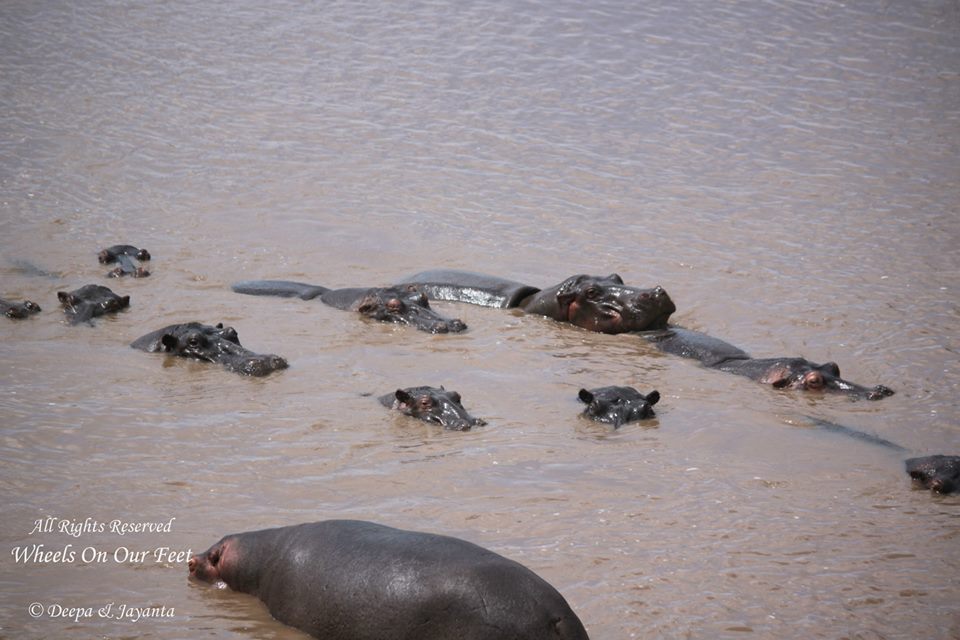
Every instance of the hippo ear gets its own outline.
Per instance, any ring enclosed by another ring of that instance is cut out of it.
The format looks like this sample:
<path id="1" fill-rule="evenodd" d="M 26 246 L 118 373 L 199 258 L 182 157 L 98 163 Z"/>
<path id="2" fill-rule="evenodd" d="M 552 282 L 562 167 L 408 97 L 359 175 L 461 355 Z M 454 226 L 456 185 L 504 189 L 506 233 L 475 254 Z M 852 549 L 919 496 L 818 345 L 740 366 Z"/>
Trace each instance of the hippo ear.
<path id="1" fill-rule="evenodd" d="M 656 404 L 660 399 L 660 395 L 657 390 L 653 390 L 648 394 L 644 397 L 651 406 Z"/>
<path id="2" fill-rule="evenodd" d="M 836 363 L 831 361 L 824 364 L 819 367 L 820 370 L 829 374 L 835 377 L 840 377 L 840 371 L 839 367 Z"/>
<path id="3" fill-rule="evenodd" d="M 165 334 L 160 338 L 160 343 L 165 351 L 169 352 L 174 351 L 178 343 L 178 339 L 174 335 L 170 334 Z"/>
<path id="4" fill-rule="evenodd" d="M 619 284 L 624 284 L 623 280 L 620 275 L 616 273 L 612 273 L 606 278 L 612 280 Z"/>
<path id="5" fill-rule="evenodd" d="M 71 295 L 65 291 L 61 291 L 56 293 L 59 301 L 63 304 L 72 304 Z"/>
<path id="6" fill-rule="evenodd" d="M 414 399 L 413 396 L 406 391 L 402 389 L 397 389 L 395 392 L 395 398 L 401 403 L 409 405 L 413 403 Z"/>
<path id="7" fill-rule="evenodd" d="M 592 403 L 594 399 L 593 393 L 582 387 L 579 391 L 578 396 L 581 401 L 588 405 Z"/>

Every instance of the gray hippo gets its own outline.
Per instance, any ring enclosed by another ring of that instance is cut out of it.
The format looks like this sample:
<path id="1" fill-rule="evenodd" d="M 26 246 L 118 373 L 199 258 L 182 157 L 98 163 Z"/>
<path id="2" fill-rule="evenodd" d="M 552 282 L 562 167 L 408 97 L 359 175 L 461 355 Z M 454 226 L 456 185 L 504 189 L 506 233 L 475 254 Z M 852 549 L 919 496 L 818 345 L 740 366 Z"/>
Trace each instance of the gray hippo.
<path id="1" fill-rule="evenodd" d="M 698 360 L 706 367 L 745 376 L 778 389 L 792 389 L 843 393 L 854 399 L 862 398 L 877 400 L 894 394 L 894 391 L 882 385 L 867 387 L 841 379 L 838 365 L 832 362 L 817 364 L 803 358 L 795 357 L 755 359 L 744 351 L 719 339 L 694 331 L 672 326 L 666 331 L 648 334 L 647 338 L 664 352 Z"/>
<path id="2" fill-rule="evenodd" d="M 936 493 L 947 494 L 960 488 L 960 456 L 950 455 L 931 455 L 931 456 L 912 458 L 905 461 L 906 472 L 920 485 Z"/>
<path id="3" fill-rule="evenodd" d="M 33 314 L 39 313 L 41 309 L 39 305 L 29 300 L 19 303 L 0 298 L 0 313 L 11 319 L 21 319 L 26 318 Z"/>
<path id="4" fill-rule="evenodd" d="M 436 424 L 450 430 L 466 431 L 475 426 L 482 426 L 486 424 L 484 420 L 472 417 L 463 406 L 460 394 L 455 391 L 448 391 L 441 387 L 420 386 L 398 389 L 393 393 L 378 397 L 379 402 L 387 407 L 432 424 Z"/>
<path id="5" fill-rule="evenodd" d="M 400 284 L 415 284 L 431 299 L 462 302 L 497 308 L 518 308 L 527 313 L 545 316 L 561 322 L 567 322 L 591 331 L 612 334 L 666 328 L 668 318 L 676 309 L 668 294 L 659 286 L 647 290 L 626 285 L 617 273 L 606 276 L 575 275 L 552 287 L 541 289 L 499 277 L 457 270 L 433 270 L 422 272 L 403 279 Z"/>
<path id="6" fill-rule="evenodd" d="M 203 582 L 222 582 L 235 591 L 252 594 L 264 602 L 275 619 L 324 640 L 588 640 L 585 629 L 560 592 L 523 565 L 469 542 L 448 536 L 403 530 L 363 521 L 331 520 L 229 535 L 188 561 L 190 577 Z"/>
<path id="7" fill-rule="evenodd" d="M 129 306 L 130 297 L 126 295 L 121 297 L 105 286 L 91 284 L 79 288 L 71 292 L 61 291 L 57 293 L 58 298 L 70 323 L 75 324 L 86 322 L 92 324 L 93 318 L 110 313 L 115 313 Z"/>
<path id="8" fill-rule="evenodd" d="M 224 327 L 222 323 L 212 326 L 194 322 L 168 326 L 145 335 L 131 343 L 131 347 L 147 352 L 162 353 L 220 364 L 229 370 L 243 375 L 262 376 L 288 367 L 287 361 L 280 356 L 269 354 L 264 355 L 255 353 L 241 346 L 237 333 L 232 327 Z"/>
<path id="9" fill-rule="evenodd" d="M 586 404 L 583 414 L 592 420 L 612 425 L 615 429 L 627 422 L 651 418 L 656 416 L 652 407 L 660 400 L 660 393 L 655 390 L 645 395 L 630 386 L 607 386 L 589 390 L 582 388 L 577 395 L 580 401 Z"/>
<path id="10" fill-rule="evenodd" d="M 151 260 L 151 254 L 145 249 L 140 249 L 131 245 L 114 245 L 99 252 L 98 259 L 101 264 L 110 264 L 115 262 L 119 265 L 108 273 L 107 277 L 121 277 L 127 275 L 135 277 L 146 277 L 151 274 L 144 267 L 133 264 L 132 257 L 142 262 Z"/>
<path id="11" fill-rule="evenodd" d="M 239 282 L 231 286 L 234 292 L 251 295 L 268 295 L 284 297 L 297 297 L 307 301 L 319 297 L 322 302 L 341 310 L 353 311 L 377 321 L 410 325 L 422 331 L 433 333 L 458 333 L 466 330 L 467 325 L 458 319 L 448 319 L 435 312 L 430 306 L 427 296 L 415 286 L 329 289 L 322 286 L 296 282 L 273 280 Z"/>

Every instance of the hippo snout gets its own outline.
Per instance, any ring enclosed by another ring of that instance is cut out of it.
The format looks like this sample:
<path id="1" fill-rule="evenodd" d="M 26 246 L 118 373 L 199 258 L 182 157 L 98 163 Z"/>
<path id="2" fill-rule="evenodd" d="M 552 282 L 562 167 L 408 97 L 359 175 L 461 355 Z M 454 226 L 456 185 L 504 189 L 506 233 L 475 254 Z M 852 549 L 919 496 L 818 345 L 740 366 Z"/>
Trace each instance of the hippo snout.
<path id="1" fill-rule="evenodd" d="M 890 396 L 894 394 L 893 390 L 885 386 L 881 385 L 877 385 L 868 393 L 867 398 L 870 400 L 878 400 Z"/>
<path id="2" fill-rule="evenodd" d="M 241 358 L 234 364 L 229 366 L 238 372 L 246 375 L 257 376 L 264 376 L 278 370 L 286 369 L 289 365 L 286 359 L 282 357 L 274 355 L 265 355 L 263 356 L 257 356 Z"/>

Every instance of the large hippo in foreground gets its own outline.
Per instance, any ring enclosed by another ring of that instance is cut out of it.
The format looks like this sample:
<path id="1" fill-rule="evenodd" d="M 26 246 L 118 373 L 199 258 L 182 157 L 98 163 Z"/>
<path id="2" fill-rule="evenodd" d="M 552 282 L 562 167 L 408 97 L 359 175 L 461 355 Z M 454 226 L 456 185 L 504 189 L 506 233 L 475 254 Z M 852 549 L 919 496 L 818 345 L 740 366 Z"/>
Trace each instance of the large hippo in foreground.
<path id="1" fill-rule="evenodd" d="M 129 306 L 130 297 L 127 295 L 119 296 L 106 286 L 89 284 L 70 292 L 60 291 L 57 295 L 70 324 L 78 324 L 82 322 L 92 323 L 93 318 L 110 313 L 116 313 Z"/>
<path id="2" fill-rule="evenodd" d="M 392 393 L 377 398 L 382 405 L 432 424 L 436 424 L 450 430 L 465 431 L 474 426 L 484 426 L 486 422 L 470 415 L 463 406 L 460 394 L 455 391 L 448 391 L 441 387 L 418 386 L 399 389 Z"/>
<path id="3" fill-rule="evenodd" d="M 287 368 L 288 364 L 284 358 L 271 354 L 264 355 L 255 353 L 241 346 L 237 333 L 232 327 L 224 327 L 222 323 L 212 326 L 194 322 L 167 326 L 145 335 L 131 343 L 131 347 L 153 353 L 159 352 L 177 356 L 221 364 L 227 369 L 244 375 L 263 376 L 275 371 Z"/>
<path id="4" fill-rule="evenodd" d="M 777 389 L 791 389 L 842 393 L 856 399 L 878 400 L 894 394 L 894 391 L 882 385 L 867 387 L 842 379 L 838 365 L 832 362 L 818 364 L 799 357 L 769 358 L 753 358 L 741 349 L 714 337 L 672 325 L 668 330 L 650 334 L 646 337 L 664 352 L 698 360 L 707 367 L 744 376 Z"/>
<path id="5" fill-rule="evenodd" d="M 493 552 L 458 538 L 397 529 L 364 521 L 332 520 L 230 535 L 189 560 L 190 577 L 206 582 L 222 581 L 233 590 L 258 596 L 276 619 L 323 640 L 588 640 L 585 628 L 559 592 L 527 568 Z"/>
<path id="6" fill-rule="evenodd" d="M 412 284 L 423 290 L 430 299 L 462 302 L 500 308 L 518 308 L 527 313 L 541 315 L 593 331 L 611 334 L 664 328 L 676 307 L 666 292 L 659 286 L 649 289 L 627 286 L 617 273 L 606 276 L 575 275 L 552 287 L 541 289 L 499 277 L 457 270 L 431 270 L 418 273 L 403 279 L 400 284 Z"/>
<path id="7" fill-rule="evenodd" d="M 353 311 L 377 321 L 411 325 L 419 330 L 431 333 L 458 333 L 466 330 L 467 325 L 458 319 L 448 319 L 435 312 L 430 306 L 427 296 L 416 287 L 410 285 L 387 287 L 331 289 L 322 286 L 296 282 L 275 280 L 240 281 L 231 287 L 234 292 L 252 295 L 267 295 L 283 297 L 297 297 L 304 300 L 319 298 L 323 302 L 338 309 Z"/>

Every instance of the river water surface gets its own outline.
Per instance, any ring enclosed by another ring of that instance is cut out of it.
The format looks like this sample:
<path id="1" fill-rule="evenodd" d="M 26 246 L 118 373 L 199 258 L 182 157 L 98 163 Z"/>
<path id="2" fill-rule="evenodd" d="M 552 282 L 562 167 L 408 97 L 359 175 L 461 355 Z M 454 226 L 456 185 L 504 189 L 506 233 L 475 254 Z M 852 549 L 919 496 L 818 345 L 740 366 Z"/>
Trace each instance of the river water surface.
<path id="1" fill-rule="evenodd" d="M 955 1 L 553 2 L 39 2 L 8 0 L 0 4 L 0 297 L 38 301 L 45 311 L 26 321 L 0 321 L 0 487 L 0 636 L 7 638 L 300 638 L 253 598 L 188 582 L 185 562 L 153 553 L 204 549 L 227 533 L 329 518 L 357 518 L 463 537 L 530 566 L 564 594 L 595 640 L 642 638 L 960 638 L 960 499 L 913 488 L 901 461 L 910 455 L 960 454 L 960 5 Z M 776 390 L 660 353 L 637 336 L 596 334 L 534 316 L 451 303 L 434 306 L 469 323 L 468 333 L 439 336 L 367 321 L 312 301 L 241 296 L 228 288 L 239 279 L 279 278 L 339 287 L 380 285 L 437 266 L 493 273 L 544 288 L 576 273 L 620 273 L 629 284 L 665 287 L 678 306 L 675 323 L 726 339 L 757 356 L 797 355 L 839 363 L 846 379 L 897 389 L 879 403 Z M 130 341 L 163 325 L 191 321 L 232 324 L 247 347 L 288 357 L 290 369 L 259 380 L 131 349 Z M 465 433 L 449 432 L 389 413 L 371 397 L 405 386 L 440 385 L 459 390 L 469 411 L 489 424 Z M 612 430 L 578 417 L 577 389 L 610 384 L 662 392 L 656 420 Z M 68 326 L 57 308 L 56 292 L 101 283 L 132 297 L 129 310 L 90 326 Z M 150 278 L 108 280 L 96 252 L 116 242 L 146 247 L 153 255 Z M 901 444 L 905 453 L 810 427 L 804 415 L 834 421 Z M 112 521 L 165 523 L 165 531 L 112 532 Z M 17 555 L 34 543 L 61 555 L 27 561 Z M 161 617 L 119 615 L 122 606 L 166 608 Z"/>

